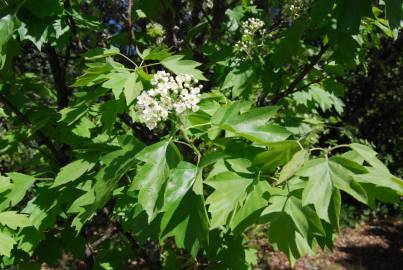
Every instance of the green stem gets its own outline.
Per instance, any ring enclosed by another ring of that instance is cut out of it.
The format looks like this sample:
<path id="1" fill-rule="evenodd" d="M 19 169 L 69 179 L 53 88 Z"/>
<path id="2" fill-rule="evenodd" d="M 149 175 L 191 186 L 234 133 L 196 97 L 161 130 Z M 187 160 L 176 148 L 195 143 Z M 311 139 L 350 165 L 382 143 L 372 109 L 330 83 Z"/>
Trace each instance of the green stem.
<path id="1" fill-rule="evenodd" d="M 133 64 L 136 68 L 137 70 L 138 66 L 133 60 L 132 60 L 128 57 L 121 53 L 119 53 L 117 54 L 121 56 Z"/>
<path id="2" fill-rule="evenodd" d="M 35 178 L 35 180 L 42 181 L 52 181 L 55 179 L 53 178 Z"/>
<path id="3" fill-rule="evenodd" d="M 188 130 L 192 128 L 201 127 L 202 126 L 211 125 L 211 123 L 205 123 L 203 124 L 199 124 L 188 127 L 183 129 L 184 131 Z"/>
<path id="4" fill-rule="evenodd" d="M 201 158 L 201 154 L 199 150 L 195 147 L 190 139 L 187 135 L 185 130 L 184 129 L 180 129 L 182 133 L 185 140 L 188 144 L 193 150 L 196 153 L 197 157 L 197 164 L 199 164 Z"/>
<path id="5" fill-rule="evenodd" d="M 342 145 L 338 145 L 333 147 L 329 149 L 329 152 L 331 152 L 337 149 L 344 148 L 351 148 L 350 145 L 344 144 L 340 144 Z"/>
<path id="6" fill-rule="evenodd" d="M 313 148 L 309 150 L 310 153 L 314 151 L 321 151 L 325 152 L 328 150 L 323 148 L 317 147 L 317 148 Z"/>
<path id="7" fill-rule="evenodd" d="M 143 65 L 145 66 L 139 66 L 141 67 L 145 67 L 143 68 L 157 65 L 161 65 L 161 63 L 150 63 L 152 64 Z"/>

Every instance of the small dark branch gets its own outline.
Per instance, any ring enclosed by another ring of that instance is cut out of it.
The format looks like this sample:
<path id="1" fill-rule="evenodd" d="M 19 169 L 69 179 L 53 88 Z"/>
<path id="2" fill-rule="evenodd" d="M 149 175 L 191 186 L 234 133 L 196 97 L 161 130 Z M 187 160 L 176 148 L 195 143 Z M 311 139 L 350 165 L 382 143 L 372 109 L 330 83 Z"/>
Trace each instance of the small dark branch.
<path id="1" fill-rule="evenodd" d="M 130 116 L 125 113 L 123 113 L 118 115 L 118 116 L 122 122 L 126 124 L 128 127 L 132 129 L 134 135 L 140 139 L 145 143 L 147 144 L 151 144 L 157 141 L 158 139 L 146 128 L 145 127 L 133 122 Z"/>
<path id="2" fill-rule="evenodd" d="M 73 17 L 71 15 L 67 14 L 66 19 L 66 21 L 70 28 L 73 35 L 74 37 L 75 35 L 77 43 L 77 47 L 81 52 L 83 49 L 83 47 L 80 39 L 78 33 L 77 27 Z M 64 3 L 64 9 L 67 10 L 72 7 L 69 0 L 65 0 Z M 72 38 L 71 37 L 69 48 L 67 49 L 71 50 L 72 40 Z M 65 66 L 66 68 L 68 61 L 68 57 L 66 57 Z"/>
<path id="3" fill-rule="evenodd" d="M 38 144 L 40 145 L 44 145 L 50 150 L 54 157 L 57 164 L 60 165 L 64 165 L 65 163 L 65 159 L 63 154 L 59 151 L 56 148 L 53 144 L 51 140 L 43 133 L 39 130 L 35 132 L 38 139 Z M 26 116 L 4 96 L 0 94 L 0 103 L 4 104 L 8 109 L 12 111 L 23 124 L 30 129 L 32 128 L 32 124 Z"/>
<path id="4" fill-rule="evenodd" d="M 175 41 L 174 32 L 174 14 L 172 14 L 171 10 L 168 8 L 164 0 L 160 0 L 160 2 L 164 10 L 164 15 L 163 13 L 162 19 L 163 25 L 166 32 L 166 36 L 165 40 L 168 45 L 170 46 L 174 46 L 175 44 L 174 39 Z"/>
<path id="5" fill-rule="evenodd" d="M 30 121 L 19 111 L 17 107 L 16 107 L 9 101 L 3 96 L 0 93 L 0 102 L 4 104 L 4 106 L 8 107 L 11 111 L 15 113 L 18 119 L 26 126 L 31 129 L 32 127 L 32 125 Z"/>
<path id="6" fill-rule="evenodd" d="M 66 51 L 63 67 L 63 70 L 67 70 L 69 61 L 71 56 L 71 51 L 72 39 L 70 39 L 70 44 L 67 46 Z"/>
<path id="7" fill-rule="evenodd" d="M 49 44 L 45 44 L 45 50 L 50 64 L 51 70 L 54 80 L 57 92 L 57 103 L 58 111 L 68 106 L 69 90 L 66 83 L 65 70 L 63 66 L 61 65 L 60 60 L 56 52 L 55 48 Z"/>
<path id="8" fill-rule="evenodd" d="M 315 65 L 319 62 L 321 58 L 328 48 L 328 45 L 322 47 L 321 48 L 318 54 L 312 58 L 311 62 L 309 63 L 304 67 L 303 67 L 302 71 L 290 84 L 286 91 L 280 93 L 272 99 L 270 103 L 273 105 L 277 104 L 280 101 L 284 98 L 293 93 L 294 93 L 295 89 L 300 82 L 308 75 Z"/>
<path id="9" fill-rule="evenodd" d="M 177 37 L 177 33 L 179 29 L 180 29 L 178 25 L 180 23 L 176 20 L 181 17 L 177 15 L 180 11 L 182 6 L 181 0 L 172 0 L 170 4 L 168 5 L 165 3 L 169 1 L 163 0 L 158 1 L 160 2 L 163 8 L 164 12 L 161 21 L 163 25 L 166 32 L 165 39 L 166 44 L 171 47 L 176 47 L 174 48 L 179 49 L 179 46 L 181 42 Z"/>
<path id="10" fill-rule="evenodd" d="M 189 27 L 193 27 L 196 26 L 199 22 L 199 15 L 202 11 L 202 7 L 203 1 L 197 0 L 193 0 L 192 2 L 193 8 L 192 6 L 191 19 L 191 26 Z"/>
<path id="11" fill-rule="evenodd" d="M 93 250 L 97 248 L 100 245 L 107 240 L 111 238 L 111 236 L 118 230 L 114 227 L 112 228 L 108 228 L 104 234 L 97 240 L 90 245 Z"/>
<path id="12" fill-rule="evenodd" d="M 267 29 L 266 34 L 267 34 L 271 33 L 280 28 L 286 25 L 286 22 L 283 20 L 281 19 L 277 21 L 273 24 Z"/>
<path id="13" fill-rule="evenodd" d="M 300 91 L 304 90 L 312 85 L 320 82 L 324 80 L 324 78 L 319 78 L 315 80 L 314 80 L 299 88 L 294 89 L 294 90 L 292 94 Z"/>
<path id="14" fill-rule="evenodd" d="M 226 6 L 225 1 L 221 0 L 214 0 L 213 3 L 213 7 L 212 34 L 213 32 L 212 38 L 214 42 L 218 41 L 221 36 L 221 26 L 225 16 Z"/>
<path id="15" fill-rule="evenodd" d="M 263 90 L 260 94 L 257 99 L 256 104 L 257 107 L 261 107 L 266 105 L 266 101 L 267 93 L 263 88 Z"/>
<path id="16" fill-rule="evenodd" d="M 132 16 L 132 10 L 133 4 L 132 0 L 128 0 L 128 10 L 127 8 L 128 23 L 129 39 L 129 43 L 130 47 L 135 45 L 135 35 L 133 27 Z"/>
<path id="17" fill-rule="evenodd" d="M 74 20 L 72 16 L 68 15 L 67 16 L 67 22 L 71 29 L 73 33 L 73 34 L 77 34 L 77 28 Z M 64 3 L 64 7 L 65 9 L 69 9 L 71 6 L 71 5 L 69 0 L 65 0 Z"/>
<path id="18" fill-rule="evenodd" d="M 95 260 L 94 257 L 94 252 L 89 244 L 86 244 L 85 247 L 85 259 L 84 257 L 85 267 L 86 265 L 85 269 L 90 270 L 92 270 L 94 265 Z"/>
<path id="19" fill-rule="evenodd" d="M 204 17 L 205 17 L 209 24 L 212 29 L 214 25 L 212 20 L 210 18 L 206 11 L 202 8 L 201 7 L 201 11 Z"/>

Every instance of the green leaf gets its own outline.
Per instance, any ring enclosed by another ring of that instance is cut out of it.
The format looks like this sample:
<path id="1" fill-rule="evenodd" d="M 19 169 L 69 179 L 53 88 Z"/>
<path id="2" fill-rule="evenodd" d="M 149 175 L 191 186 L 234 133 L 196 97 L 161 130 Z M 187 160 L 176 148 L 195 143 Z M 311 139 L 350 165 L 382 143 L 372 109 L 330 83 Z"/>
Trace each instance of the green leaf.
<path id="1" fill-rule="evenodd" d="M 0 118 L 6 118 L 7 116 L 7 115 L 2 107 L 1 109 L 0 107 Z"/>
<path id="2" fill-rule="evenodd" d="M 171 56 L 172 55 L 169 51 L 169 49 L 163 48 L 155 48 L 151 49 L 145 49 L 141 57 L 145 60 L 152 60 L 161 61 Z"/>
<path id="3" fill-rule="evenodd" d="M 231 104 L 227 104 L 218 109 L 212 116 L 211 118 L 211 122 L 213 125 L 209 130 L 208 135 L 211 140 L 213 140 L 220 134 L 221 130 L 220 126 L 227 121 L 238 115 L 240 111 L 242 111 L 247 108 L 248 110 L 251 106 L 251 102 L 242 101 L 238 101 Z"/>
<path id="4" fill-rule="evenodd" d="M 333 108 L 340 114 L 343 112 L 344 104 L 340 98 L 339 98 L 333 93 L 326 91 L 321 87 L 316 84 L 310 86 L 309 91 L 306 92 L 300 91 L 293 94 L 293 98 L 297 104 L 301 104 L 307 107 L 310 102 L 313 102 L 315 107 L 320 108 L 324 112 Z"/>
<path id="5" fill-rule="evenodd" d="M 100 158 L 104 162 L 104 166 L 95 176 L 95 183 L 93 187 L 88 188 L 86 193 L 73 202 L 68 211 L 70 213 L 78 212 L 78 214 L 74 219 L 72 223 L 76 230 L 80 231 L 85 222 L 93 217 L 97 209 L 102 208 L 110 198 L 114 189 L 121 178 L 128 170 L 134 166 L 136 154 L 143 148 L 143 144 L 132 136 L 125 136 L 121 143 L 121 149 L 109 153 Z"/>
<path id="6" fill-rule="evenodd" d="M 137 73 L 130 73 L 124 85 L 124 87 L 123 91 L 125 96 L 127 105 L 130 105 L 140 93 L 143 89 L 143 85 L 142 85 L 141 81 L 137 80 L 139 78 L 138 77 Z"/>
<path id="7" fill-rule="evenodd" d="M 270 186 L 267 181 L 258 181 L 248 188 L 249 195 L 248 193 L 244 203 L 240 208 L 235 214 L 231 222 L 230 227 L 232 231 L 240 232 L 250 225 L 256 223 L 259 217 L 261 212 L 265 206 L 267 206 L 268 202 L 263 196 L 269 189 Z"/>
<path id="8" fill-rule="evenodd" d="M 197 167 L 190 163 L 189 162 L 181 161 L 178 165 L 174 170 L 167 184 L 164 196 L 164 209 L 166 210 L 171 208 L 171 206 L 178 203 L 192 186 L 196 178 L 197 171 Z"/>
<path id="9" fill-rule="evenodd" d="M 11 251 L 16 243 L 16 241 L 7 233 L 3 231 L 0 231 L 0 255 L 10 257 L 11 255 Z"/>
<path id="10" fill-rule="evenodd" d="M 158 205 L 158 199 L 163 186 L 169 174 L 166 159 L 166 153 L 169 142 L 163 141 L 162 142 L 146 147 L 137 155 L 137 159 L 146 163 L 140 167 L 133 181 L 130 190 L 139 190 L 138 201 L 142 207 L 147 212 L 148 218 L 148 222 L 150 222 L 154 219 L 161 208 L 161 205 Z"/>
<path id="11" fill-rule="evenodd" d="M 139 79 L 137 73 L 133 72 L 132 73 L 119 71 L 120 72 L 112 72 L 105 75 L 106 80 L 102 85 L 104 88 L 111 89 L 114 95 L 116 100 L 119 100 L 123 91 L 126 101 L 127 105 L 131 104 L 134 100 L 140 93 L 143 89 L 143 85 Z"/>
<path id="12" fill-rule="evenodd" d="M 207 80 L 203 75 L 201 71 L 195 68 L 197 67 L 201 65 L 201 64 L 195 61 L 191 60 L 180 60 L 185 56 L 181 55 L 174 55 L 164 59 L 160 62 L 164 67 L 168 69 L 174 73 L 178 75 L 189 74 L 189 75 L 193 75 L 195 79 L 203 80 Z"/>
<path id="13" fill-rule="evenodd" d="M 13 173 L 9 173 L 7 174 L 10 178 L 0 176 L 0 211 L 6 209 L 11 206 L 12 207 L 16 205 L 24 198 L 25 194 L 35 181 L 34 177 L 15 172 Z"/>
<path id="14" fill-rule="evenodd" d="M 355 153 L 351 151 L 350 151 L 345 153 L 341 156 L 334 156 L 330 158 L 331 160 L 336 162 L 354 173 L 358 174 L 367 173 L 368 171 L 366 167 L 354 161 L 355 157 L 349 154 L 349 152 Z M 359 163 L 363 163 L 363 159 L 362 161 Z"/>
<path id="15" fill-rule="evenodd" d="M 400 179 L 390 174 L 378 169 L 374 168 L 367 168 L 368 172 L 368 173 L 354 175 L 354 180 L 355 180 L 359 183 L 368 183 L 373 184 L 380 187 L 384 187 L 388 189 L 394 190 L 399 196 L 403 195 L 403 181 Z"/>
<path id="16" fill-rule="evenodd" d="M 236 67 L 229 72 L 225 78 L 224 82 L 221 89 L 226 89 L 230 88 L 232 91 L 232 97 L 235 98 L 240 96 L 243 94 L 248 94 L 251 92 L 253 84 L 256 82 L 256 75 L 253 68 L 253 64 L 243 64 L 242 66 Z"/>
<path id="17" fill-rule="evenodd" d="M 86 138 L 90 138 L 91 136 L 91 132 L 90 130 L 97 126 L 87 117 L 81 117 L 72 130 L 72 133 L 78 136 Z"/>
<path id="18" fill-rule="evenodd" d="M 337 30 L 341 32 L 345 31 L 346 32 L 354 34 L 358 34 L 361 21 L 362 17 L 370 17 L 372 13 L 371 5 L 371 1 L 365 0 L 357 0 L 353 1 L 347 0 L 337 0 L 336 5 L 335 13 L 337 20 Z"/>
<path id="19" fill-rule="evenodd" d="M 350 146 L 353 150 L 354 151 L 373 167 L 385 173 L 389 173 L 389 171 L 385 165 L 378 159 L 376 157 L 377 153 L 369 147 L 368 146 L 356 143 L 354 143 L 350 144 Z"/>
<path id="20" fill-rule="evenodd" d="M 130 73 L 128 72 L 119 72 L 117 73 L 113 72 L 108 74 L 107 74 L 105 78 L 107 79 L 102 85 L 102 87 L 109 89 L 111 89 L 113 93 L 116 100 L 119 100 L 121 93 L 122 95 L 123 90 L 125 87 L 126 82 L 128 79 Z"/>
<path id="21" fill-rule="evenodd" d="M 37 230 L 34 227 L 30 226 L 32 227 L 27 227 L 23 229 L 20 231 L 18 236 L 19 238 L 18 249 L 20 249 L 26 252 L 27 252 L 31 257 L 35 249 L 41 241 L 45 239 L 44 234 L 44 233 Z"/>
<path id="22" fill-rule="evenodd" d="M 280 67 L 281 66 L 288 62 L 291 58 L 297 52 L 301 42 L 301 36 L 307 25 L 302 20 L 298 20 L 300 21 L 295 22 L 291 27 L 287 29 L 284 35 L 277 47 L 275 48 L 274 53 L 272 60 L 276 66 Z"/>
<path id="23" fill-rule="evenodd" d="M 276 106 L 271 107 L 267 107 L 255 108 L 251 109 L 248 111 L 239 115 L 235 115 L 229 119 L 225 119 L 225 123 L 230 124 L 228 125 L 234 126 L 235 130 L 238 126 L 244 126 L 244 125 L 253 126 L 262 126 L 266 123 L 277 114 L 279 107 L 274 107 Z M 243 128 L 239 127 L 239 130 Z"/>
<path id="24" fill-rule="evenodd" d="M 0 224 L 4 225 L 14 230 L 15 230 L 19 227 L 21 227 L 19 228 L 31 226 L 31 225 L 27 216 L 28 215 L 23 214 L 19 214 L 15 211 L 8 211 L 0 213 Z"/>
<path id="25" fill-rule="evenodd" d="M 333 8 L 334 4 L 334 0 L 329 0 L 327 1 L 315 1 L 310 12 L 312 18 L 311 23 L 312 26 L 318 25 L 324 18 L 326 18 L 329 13 Z"/>
<path id="26" fill-rule="evenodd" d="M 284 164 L 292 158 L 292 157 L 300 148 L 296 141 L 289 140 L 289 141 L 278 142 L 269 144 L 269 150 L 261 153 L 255 156 L 253 160 L 253 165 L 262 165 L 261 172 L 272 172 L 275 168 Z"/>
<path id="27" fill-rule="evenodd" d="M 334 188 L 341 189 L 359 201 L 365 204 L 367 203 L 367 196 L 364 189 L 353 179 L 353 173 L 334 161 L 323 158 L 318 158 L 307 162 L 297 173 L 300 176 L 308 177 L 309 180 L 303 192 L 302 199 L 304 205 L 310 204 L 314 205 L 319 217 L 329 222 L 328 211 L 329 205 Z"/>
<path id="28" fill-rule="evenodd" d="M 41 19 L 33 16 L 28 16 L 20 21 L 20 25 L 18 29 L 19 36 L 21 40 L 28 40 L 32 42 L 36 46 L 38 50 L 41 50 L 43 44 L 49 41 L 51 31 L 52 33 L 54 20 L 50 18 Z"/>
<path id="29" fill-rule="evenodd" d="M 114 74 L 114 69 L 113 65 L 109 62 L 96 62 L 92 63 L 85 63 L 88 68 L 84 70 L 84 74 L 77 78 L 75 82 L 72 86 L 74 87 L 91 86 L 102 83 L 109 79 L 110 79 L 110 73 Z"/>
<path id="30" fill-rule="evenodd" d="M 221 124 L 220 127 L 235 134 L 243 137 L 257 143 L 266 145 L 273 142 L 283 141 L 292 134 L 286 129 L 282 127 L 275 124 L 265 124 L 269 119 L 275 115 L 278 108 L 276 107 L 266 107 L 264 108 L 256 108 L 249 111 L 240 115 L 235 116 Z"/>
<path id="31" fill-rule="evenodd" d="M 101 121 L 103 125 L 103 131 L 110 130 L 111 130 L 115 123 L 117 118 L 118 114 L 123 112 L 125 107 L 123 102 L 120 98 L 119 100 L 110 100 L 104 103 L 100 106 L 101 116 Z"/>
<path id="32" fill-rule="evenodd" d="M 330 93 L 326 91 L 322 88 L 317 85 L 311 85 L 309 91 L 311 95 L 313 100 L 318 104 L 320 108 L 324 111 L 328 110 L 334 107 L 336 111 L 340 114 L 343 112 L 344 102 L 343 104 L 342 100 L 337 97 L 332 93 Z"/>
<path id="33" fill-rule="evenodd" d="M 56 187 L 65 184 L 69 182 L 74 181 L 80 177 L 85 173 L 90 170 L 95 166 L 95 163 L 82 159 L 78 159 L 61 168 L 61 169 L 57 175 L 53 184 L 52 187 Z"/>
<path id="34" fill-rule="evenodd" d="M 297 174 L 301 176 L 309 177 L 309 181 L 304 189 L 302 197 L 302 201 L 304 205 L 313 204 L 317 213 L 319 217 L 329 222 L 328 210 L 332 194 L 334 189 L 328 167 L 325 159 L 315 159 L 307 162 L 304 166 Z"/>
<path id="35" fill-rule="evenodd" d="M 296 153 L 293 156 L 289 162 L 284 166 L 280 172 L 280 174 L 278 184 L 283 182 L 287 180 L 293 176 L 302 166 L 307 159 L 308 157 L 308 152 L 305 150 L 301 150 Z"/>
<path id="36" fill-rule="evenodd" d="M 161 141 L 161 142 L 148 146 L 141 151 L 136 157 L 136 158 L 144 163 L 139 169 L 131 185 L 130 190 L 139 190 L 138 201 L 142 207 L 147 212 L 148 218 L 148 222 L 151 222 L 164 207 L 164 202 L 163 197 L 164 191 L 164 187 L 167 182 L 169 175 L 170 162 L 175 165 L 180 158 L 175 152 L 174 146 L 167 141 Z M 180 179 L 176 179 L 170 184 L 174 186 L 177 185 L 179 181 L 189 180 L 181 178 L 181 174 L 186 172 L 180 170 L 176 172 Z M 175 193 L 170 187 L 168 195 L 174 201 L 168 201 L 168 204 L 173 203 L 179 197 L 176 197 Z M 184 194 L 179 191 L 179 195 Z M 189 179 L 192 181 L 195 179 Z"/>
<path id="37" fill-rule="evenodd" d="M 6 49 L 8 40 L 11 38 L 14 31 L 14 16 L 11 15 L 7 15 L 1 18 L 0 19 L 0 70 L 3 68 L 6 60 Z"/>
<path id="38" fill-rule="evenodd" d="M 62 208 L 63 204 L 67 203 L 70 204 L 76 197 L 78 195 L 83 193 L 81 191 L 77 194 L 77 189 L 67 188 L 56 189 L 52 189 L 48 186 L 42 187 L 40 186 L 36 188 L 35 196 L 28 202 L 26 206 L 22 211 L 24 213 L 29 214 L 29 218 L 30 222 L 38 231 L 43 232 L 47 229 L 52 227 L 55 223 L 58 215 L 62 213 L 63 209 Z"/>
<path id="39" fill-rule="evenodd" d="M 112 56 L 117 55 L 120 53 L 119 48 L 117 48 L 112 46 L 109 48 L 96 48 L 88 51 L 82 54 L 86 60 L 95 60 Z"/>
<path id="40" fill-rule="evenodd" d="M 312 253 L 312 243 L 308 240 L 310 237 L 310 224 L 300 199 L 293 196 L 288 197 L 286 196 L 276 195 L 278 196 L 272 196 L 269 201 L 270 205 L 261 213 L 261 221 L 264 222 L 270 221 L 270 224 L 268 232 L 270 242 L 276 244 L 277 248 L 285 253 L 293 267 L 297 258 Z"/>
<path id="41" fill-rule="evenodd" d="M 59 122 L 64 122 L 68 124 L 66 125 L 70 125 L 74 123 L 78 120 L 84 115 L 86 114 L 89 108 L 85 103 L 86 102 L 79 102 L 81 103 L 75 105 L 71 107 L 67 107 L 63 109 L 59 112 L 61 115 Z"/>
<path id="42" fill-rule="evenodd" d="M 398 29 L 400 26 L 403 19 L 403 5 L 401 1 L 402 0 L 384 0 L 386 6 L 385 9 L 385 14 L 391 28 Z"/>
<path id="43" fill-rule="evenodd" d="M 241 204 L 244 199 L 246 192 L 247 187 L 253 182 L 253 179 L 246 178 L 242 177 L 237 174 L 233 172 L 227 171 L 218 174 L 210 178 L 205 183 L 215 189 L 213 193 L 207 198 L 206 202 L 209 206 L 208 210 L 211 214 L 210 229 L 213 229 L 221 226 L 227 224 L 229 218 L 231 213 Z"/>
<path id="44" fill-rule="evenodd" d="M 65 34 L 69 34 L 70 27 L 67 24 L 64 20 L 58 19 L 53 23 L 53 28 L 55 31 L 55 33 L 56 39 L 60 39 Z"/>
<path id="45" fill-rule="evenodd" d="M 44 18 L 53 16 L 59 14 L 63 11 L 63 8 L 60 1 L 54 0 L 42 0 L 40 5 L 37 4 L 39 3 L 35 0 L 27 0 L 24 6 L 26 8 L 34 15 L 42 19 Z"/>
<path id="46" fill-rule="evenodd" d="M 185 248 L 195 257 L 199 248 L 208 242 L 208 233 L 209 229 L 208 224 L 208 219 L 205 208 L 203 198 L 195 194 L 190 189 L 182 199 L 171 205 L 169 209 L 167 209 L 162 218 L 161 223 L 161 229 L 162 235 L 161 240 L 171 236 L 175 236 L 175 242 L 179 248 Z"/>

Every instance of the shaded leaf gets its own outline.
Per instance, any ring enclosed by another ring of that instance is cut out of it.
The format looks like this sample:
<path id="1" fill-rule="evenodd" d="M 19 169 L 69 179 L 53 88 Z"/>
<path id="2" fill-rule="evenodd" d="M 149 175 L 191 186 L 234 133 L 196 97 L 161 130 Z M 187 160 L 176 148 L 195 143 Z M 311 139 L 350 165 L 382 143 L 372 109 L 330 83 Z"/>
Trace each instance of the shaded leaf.
<path id="1" fill-rule="evenodd" d="M 52 187 L 56 187 L 67 183 L 75 180 L 82 176 L 83 174 L 92 169 L 95 165 L 95 163 L 82 159 L 78 159 L 61 168 L 61 169 L 57 175 L 53 184 Z"/>

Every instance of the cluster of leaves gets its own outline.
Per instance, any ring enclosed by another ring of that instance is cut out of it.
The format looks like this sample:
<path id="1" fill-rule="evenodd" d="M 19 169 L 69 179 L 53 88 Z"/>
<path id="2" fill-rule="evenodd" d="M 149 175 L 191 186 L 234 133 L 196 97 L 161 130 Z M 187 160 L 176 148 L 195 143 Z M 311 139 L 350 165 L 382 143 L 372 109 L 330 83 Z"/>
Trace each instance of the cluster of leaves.
<path id="1" fill-rule="evenodd" d="M 249 269 L 257 262 L 253 250 L 246 246 L 243 232 L 255 224 L 269 224 L 268 235 L 271 243 L 286 254 L 292 264 L 299 256 L 314 253 L 317 248 L 332 248 L 332 241 L 339 228 L 342 191 L 362 203 L 374 208 L 376 200 L 395 203 L 403 193 L 403 182 L 391 174 L 371 147 L 356 143 L 319 145 L 325 128 L 335 123 L 343 112 L 344 87 L 338 80 L 345 73 L 361 64 L 370 45 L 377 44 L 382 36 L 397 38 L 402 18 L 402 2 L 392 0 L 376 5 L 369 0 L 349 1 L 345 0 L 315 1 L 299 8 L 298 13 L 291 21 L 280 13 L 285 1 L 261 1 L 255 5 L 245 1 L 215 1 L 208 11 L 199 0 L 185 5 L 180 1 L 127 1 L 123 7 L 128 16 L 117 13 L 113 31 L 94 17 L 106 11 L 103 3 L 92 6 L 86 1 L 10 1 L 0 1 L 0 104 L 0 155 L 0 266 L 46 263 L 55 264 L 62 251 L 84 262 L 87 268 L 126 269 L 143 259 L 151 267 L 182 268 L 183 264 L 219 269 Z M 161 68 L 178 75 L 189 74 L 206 84 L 197 112 L 187 112 L 149 131 L 133 109 L 140 93 L 151 88 L 152 75 Z M 265 35 L 252 42 L 246 56 L 233 47 L 240 35 L 240 23 L 251 17 L 258 17 L 266 23 Z M 157 36 L 165 35 L 163 42 L 156 42 L 156 35 L 149 27 L 157 22 L 164 28 Z M 33 63 L 46 57 L 48 64 L 40 72 Z M 155 248 L 163 254 L 155 259 Z"/>

